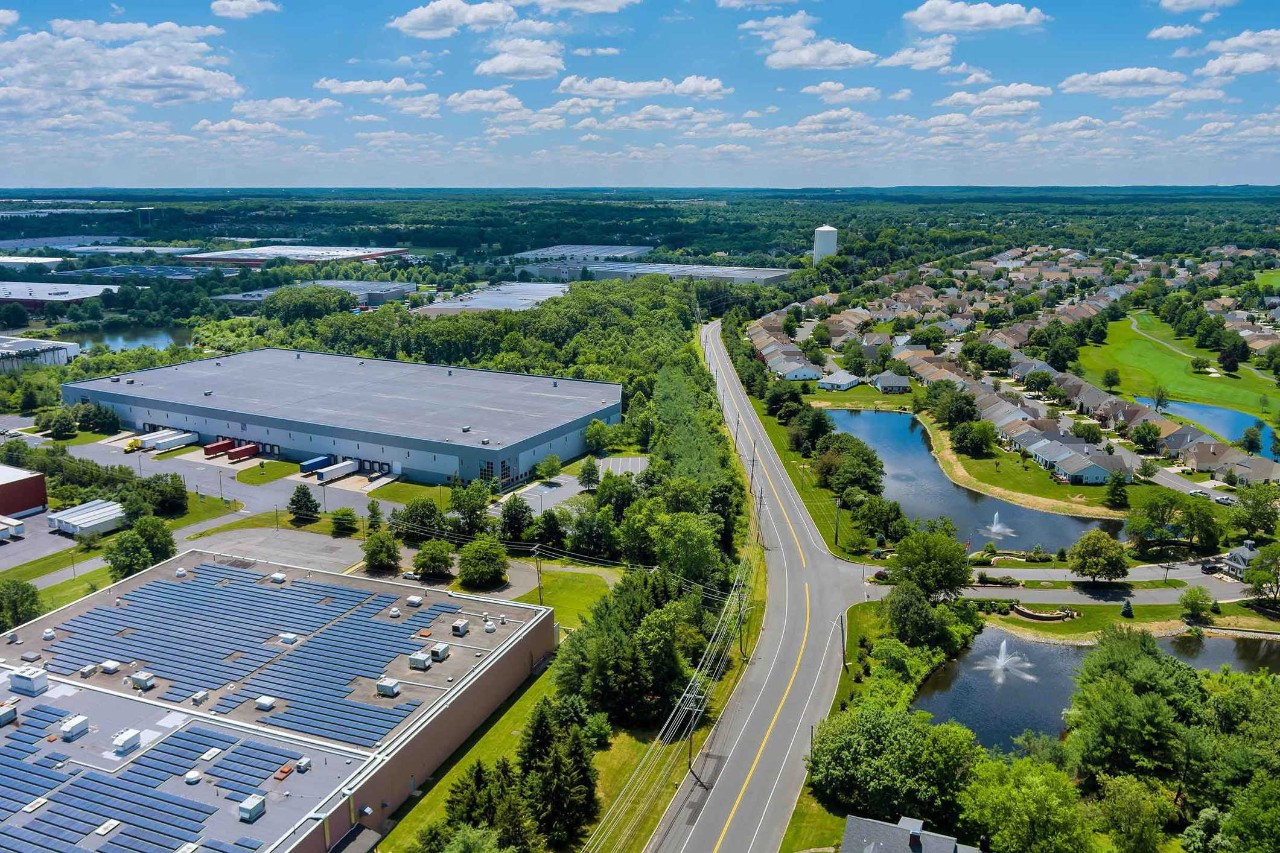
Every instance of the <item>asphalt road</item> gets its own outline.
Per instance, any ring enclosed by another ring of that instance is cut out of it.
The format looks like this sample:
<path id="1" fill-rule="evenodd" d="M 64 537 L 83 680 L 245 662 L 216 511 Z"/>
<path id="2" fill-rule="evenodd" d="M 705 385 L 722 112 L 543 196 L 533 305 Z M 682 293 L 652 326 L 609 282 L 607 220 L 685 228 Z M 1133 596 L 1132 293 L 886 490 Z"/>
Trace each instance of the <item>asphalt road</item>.
<path id="1" fill-rule="evenodd" d="M 864 599 L 863 568 L 831 556 L 776 454 L 731 367 L 715 321 L 702 329 L 702 340 L 729 426 L 737 430 L 739 451 L 752 475 L 768 562 L 767 605 L 760 637 L 747 671 L 694 765 L 706 790 L 688 776 L 652 838 L 648 849 L 694 853 L 777 851 L 806 775 L 802 757 L 808 750 L 811 726 L 825 717 L 838 684 L 841 652 L 838 619 L 850 603 Z"/>
<path id="2" fill-rule="evenodd" d="M 830 553 L 783 466 L 730 363 L 716 321 L 702 328 L 701 338 L 728 426 L 735 433 L 738 451 L 750 473 L 766 550 L 767 604 L 761 633 L 747 670 L 694 764 L 700 783 L 688 774 L 645 849 L 667 853 L 746 853 L 778 850 L 804 781 L 812 725 L 825 718 L 838 685 L 842 653 L 839 618 L 852 603 L 883 597 L 890 588 L 863 581 L 876 568 L 841 560 Z M 1045 589 L 970 589 L 966 595 L 1018 599 L 1034 603 L 1117 603 L 1128 597 L 1134 604 L 1175 602 L 1183 589 L 1169 588 L 1123 592 L 1083 588 Z M 1179 563 L 1166 576 L 1206 586 L 1214 597 L 1225 601 L 1244 596 L 1240 584 L 1202 575 L 1197 567 Z M 994 572 L 1030 580 L 1074 580 L 1065 570 L 1000 568 Z M 1162 566 L 1143 566 L 1131 571 L 1133 581 L 1166 577 Z"/>

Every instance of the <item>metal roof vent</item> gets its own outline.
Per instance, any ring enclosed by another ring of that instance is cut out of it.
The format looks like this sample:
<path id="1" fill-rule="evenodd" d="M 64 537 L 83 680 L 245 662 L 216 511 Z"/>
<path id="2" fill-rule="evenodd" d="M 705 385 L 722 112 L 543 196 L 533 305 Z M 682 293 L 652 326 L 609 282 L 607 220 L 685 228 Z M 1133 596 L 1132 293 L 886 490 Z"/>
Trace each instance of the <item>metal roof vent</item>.
<path id="1" fill-rule="evenodd" d="M 47 641 L 55 639 L 56 635 L 54 630 L 50 628 L 46 628 L 42 633 L 42 639 Z"/>
<path id="2" fill-rule="evenodd" d="M 296 353 L 295 355 L 295 359 L 300 360 L 301 356 L 301 353 Z"/>
<path id="3" fill-rule="evenodd" d="M 448 377 L 453 375 L 453 371 L 454 370 L 450 369 L 447 372 Z"/>
<path id="4" fill-rule="evenodd" d="M 488 438 L 483 438 L 481 441 L 482 445 L 489 445 L 490 443 L 490 439 Z"/>
<path id="5" fill-rule="evenodd" d="M 114 376 L 110 378 L 110 382 L 114 383 L 118 383 L 120 381 L 120 377 L 116 376 Z"/>
<path id="6" fill-rule="evenodd" d="M 134 384 L 135 380 L 131 378 L 130 379 L 126 379 L 125 384 L 130 385 Z"/>
<path id="7" fill-rule="evenodd" d="M 465 425 L 460 428 L 463 433 L 467 433 L 471 432 L 472 427 L 469 425 Z"/>
<path id="8" fill-rule="evenodd" d="M 192 785 L 197 784 L 201 781 L 202 775 L 199 770 L 191 770 L 184 775 L 184 782 L 188 785 Z"/>
<path id="9" fill-rule="evenodd" d="M 390 618 L 399 618 L 401 614 L 400 608 L 396 607 L 392 607 L 389 612 Z"/>
<path id="10" fill-rule="evenodd" d="M 556 387 L 558 387 L 558 381 L 553 381 L 553 388 Z"/>
<path id="11" fill-rule="evenodd" d="M 205 397 L 209 397 L 213 395 L 213 391 L 211 390 L 206 390 L 202 393 Z"/>
<path id="12" fill-rule="evenodd" d="M 187 574 L 187 570 L 183 567 L 178 567 L 175 572 L 175 576 L 179 578 L 184 578 Z"/>

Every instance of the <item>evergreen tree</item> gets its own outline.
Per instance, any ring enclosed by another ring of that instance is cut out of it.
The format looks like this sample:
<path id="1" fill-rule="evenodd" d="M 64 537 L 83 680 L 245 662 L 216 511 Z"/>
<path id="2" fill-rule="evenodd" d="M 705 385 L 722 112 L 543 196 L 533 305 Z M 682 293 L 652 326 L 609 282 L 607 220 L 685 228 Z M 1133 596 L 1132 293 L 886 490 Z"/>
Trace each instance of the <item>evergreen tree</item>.
<path id="1" fill-rule="evenodd" d="M 367 514 L 367 531 L 371 533 L 380 530 L 383 525 L 383 515 L 380 502 L 375 499 L 369 501 L 366 508 Z"/>
<path id="2" fill-rule="evenodd" d="M 451 786 L 446 801 L 446 813 L 451 823 L 481 826 L 487 825 L 493 820 L 494 806 L 491 795 L 488 770 L 482 761 L 477 760 L 465 769 L 463 773 Z"/>
<path id="3" fill-rule="evenodd" d="M 589 456 L 584 459 L 577 478 L 580 485 L 585 491 L 590 491 L 596 488 L 600 482 L 600 470 L 599 465 L 594 457 Z"/>
<path id="4" fill-rule="evenodd" d="M 294 518 L 301 521 L 313 521 L 318 519 L 320 512 L 320 505 L 308 485 L 300 482 L 295 489 L 287 505 L 287 509 Z"/>

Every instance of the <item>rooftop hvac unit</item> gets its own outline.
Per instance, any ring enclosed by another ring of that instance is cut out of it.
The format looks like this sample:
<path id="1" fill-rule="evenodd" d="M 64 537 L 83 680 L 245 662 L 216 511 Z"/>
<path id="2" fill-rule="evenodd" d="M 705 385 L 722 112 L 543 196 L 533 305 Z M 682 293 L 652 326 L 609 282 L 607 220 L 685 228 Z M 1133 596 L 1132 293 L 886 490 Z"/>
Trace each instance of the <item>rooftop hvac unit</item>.
<path id="1" fill-rule="evenodd" d="M 464 433 L 469 433 L 471 430 L 471 426 L 469 425 L 465 425 L 460 429 Z"/>
<path id="2" fill-rule="evenodd" d="M 99 668 L 98 664 L 89 664 L 79 669 L 79 673 L 82 678 L 87 678 L 91 677 L 98 672 Z"/>
<path id="3" fill-rule="evenodd" d="M 140 671 L 130 675 L 130 683 L 133 688 L 143 691 L 151 690 L 154 687 L 155 679 L 153 674 L 144 671 Z"/>
<path id="4" fill-rule="evenodd" d="M 0 726 L 4 726 L 17 721 L 17 700 L 15 697 L 0 705 Z"/>
<path id="5" fill-rule="evenodd" d="M 88 717 L 83 715 L 75 715 L 63 721 L 58 728 L 61 736 L 64 741 L 73 741 L 87 733 L 89 721 Z"/>
<path id="6" fill-rule="evenodd" d="M 103 673 L 109 674 L 113 674 L 117 673 L 121 664 L 117 661 L 108 659 L 104 661 L 100 664 L 100 668 Z"/>
<path id="7" fill-rule="evenodd" d="M 208 699 L 208 690 L 200 690 L 192 695 L 191 700 L 192 704 L 198 706 L 204 704 Z"/>
<path id="8" fill-rule="evenodd" d="M 298 760 L 296 764 L 296 770 L 300 773 L 306 773 L 311 769 L 312 761 L 309 756 L 304 756 Z"/>
<path id="9" fill-rule="evenodd" d="M 34 697 L 41 695 L 48 690 L 48 675 L 46 671 L 37 667 L 23 667 L 14 671 L 10 677 L 10 690 L 14 693 L 25 696 Z"/>
<path id="10" fill-rule="evenodd" d="M 295 633 L 289 633 L 281 633 L 277 636 L 282 643 L 291 645 L 296 643 L 298 639 L 298 635 Z"/>
<path id="11" fill-rule="evenodd" d="M 250 823 L 254 822 L 265 813 L 266 807 L 266 801 L 264 797 L 255 794 L 247 797 L 239 804 L 238 811 L 238 817 L 241 822 Z"/>
<path id="12" fill-rule="evenodd" d="M 276 701 L 275 697 L 267 696 L 259 696 L 255 701 L 255 706 L 258 711 L 266 711 L 271 710 L 275 707 Z"/>
<path id="13" fill-rule="evenodd" d="M 287 578 L 284 572 L 276 572 L 270 575 L 270 582 L 277 584 L 283 584 Z"/>
<path id="14" fill-rule="evenodd" d="M 399 695 L 400 691 L 400 682 L 392 678 L 383 678 L 378 681 L 376 687 L 378 696 L 393 698 Z"/>
<path id="15" fill-rule="evenodd" d="M 426 671 L 430 669 L 432 660 L 432 656 L 429 652 L 423 651 L 418 651 L 409 655 L 409 663 L 410 669 L 415 670 Z"/>
<path id="16" fill-rule="evenodd" d="M 409 607 L 420 607 L 423 601 L 422 596 L 416 595 L 411 595 L 407 597 L 406 602 Z"/>
<path id="17" fill-rule="evenodd" d="M 469 631 L 469 619 L 458 619 L 452 623 L 451 631 L 454 636 L 461 637 L 466 636 Z"/>
<path id="18" fill-rule="evenodd" d="M 117 754 L 122 755 L 126 754 L 137 748 L 140 744 L 141 733 L 135 729 L 126 729 L 113 734 L 112 743 L 113 749 Z"/>
<path id="19" fill-rule="evenodd" d="M 192 785 L 197 784 L 201 781 L 202 775 L 199 770 L 190 770 L 184 776 L 184 782 L 188 785 Z"/>
<path id="20" fill-rule="evenodd" d="M 450 651 L 450 646 L 445 643 L 437 643 L 431 648 L 430 653 L 432 661 L 437 662 L 445 661 L 449 657 Z"/>

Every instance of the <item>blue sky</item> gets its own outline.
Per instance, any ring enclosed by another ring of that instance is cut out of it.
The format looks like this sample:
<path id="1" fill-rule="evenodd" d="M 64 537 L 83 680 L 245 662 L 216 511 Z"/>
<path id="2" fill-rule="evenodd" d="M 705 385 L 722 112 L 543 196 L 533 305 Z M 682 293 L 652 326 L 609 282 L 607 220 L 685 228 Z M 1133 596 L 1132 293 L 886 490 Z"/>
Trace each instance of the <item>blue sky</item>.
<path id="1" fill-rule="evenodd" d="M 939 184 L 1280 184 L 1280 3 L 1270 0 L 1055 0 L 1027 4 L 946 0 L 470 0 L 333 2 L 329 0 L 0 1 L 0 186 L 797 186 Z"/>

